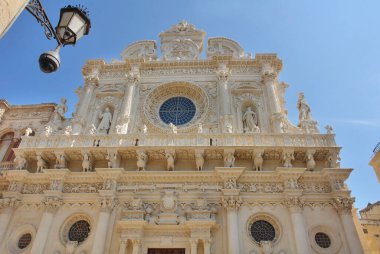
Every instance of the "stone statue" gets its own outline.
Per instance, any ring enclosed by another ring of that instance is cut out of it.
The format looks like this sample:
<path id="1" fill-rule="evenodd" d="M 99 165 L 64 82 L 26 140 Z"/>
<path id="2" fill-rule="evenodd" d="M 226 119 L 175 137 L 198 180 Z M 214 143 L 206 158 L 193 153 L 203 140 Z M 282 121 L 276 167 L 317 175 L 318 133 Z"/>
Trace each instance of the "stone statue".
<path id="1" fill-rule="evenodd" d="M 229 122 L 227 122 L 226 127 L 226 132 L 228 133 L 232 133 L 233 131 L 233 127 L 231 123 Z"/>
<path id="2" fill-rule="evenodd" d="M 310 107 L 306 101 L 304 97 L 304 93 L 302 92 L 300 93 L 299 94 L 299 99 L 298 97 L 297 107 L 299 111 L 299 120 L 300 122 L 306 120 L 311 120 L 311 111 Z"/>
<path id="3" fill-rule="evenodd" d="M 148 128 L 144 123 L 143 128 L 143 133 L 146 134 L 148 133 Z"/>
<path id="4" fill-rule="evenodd" d="M 167 170 L 170 171 L 174 171 L 175 167 L 174 165 L 175 163 L 175 154 L 171 153 L 167 153 L 166 155 L 167 163 Z"/>
<path id="5" fill-rule="evenodd" d="M 272 241 L 260 241 L 260 247 L 262 254 L 272 254 L 273 252 L 273 245 Z"/>
<path id="6" fill-rule="evenodd" d="M 203 169 L 204 161 L 204 157 L 202 152 L 196 152 L 195 156 L 196 158 L 196 167 L 198 171 L 202 171 Z"/>
<path id="7" fill-rule="evenodd" d="M 252 111 L 251 107 L 247 107 L 242 119 L 243 121 L 243 127 L 246 133 L 251 133 L 255 132 L 256 129 L 257 131 L 257 117 L 255 112 L 253 111 Z"/>
<path id="8" fill-rule="evenodd" d="M 92 123 L 89 130 L 89 134 L 92 135 L 96 134 L 97 130 L 96 126 L 93 124 Z"/>
<path id="9" fill-rule="evenodd" d="M 178 133 L 178 129 L 177 126 L 172 123 L 169 124 L 169 125 L 171 128 L 173 133 L 176 134 Z"/>
<path id="10" fill-rule="evenodd" d="M 82 168 L 84 172 L 88 172 L 92 171 L 91 159 L 88 153 L 84 153 L 83 156 Z"/>
<path id="11" fill-rule="evenodd" d="M 68 167 L 67 166 L 66 163 L 66 159 L 64 154 L 59 154 L 57 155 L 56 156 L 56 163 L 55 168 L 59 169 L 64 168 Z"/>
<path id="12" fill-rule="evenodd" d="M 224 161 L 225 167 L 234 167 L 235 158 L 233 154 L 233 153 L 230 152 L 226 154 L 224 158 Z"/>
<path id="13" fill-rule="evenodd" d="M 63 119 L 64 121 L 65 119 L 65 113 L 67 112 L 68 108 L 66 104 L 66 98 L 62 98 L 61 101 L 61 103 L 55 106 L 53 121 L 53 122 L 58 128 L 61 127 Z"/>
<path id="14" fill-rule="evenodd" d="M 327 135 L 328 134 L 333 134 L 333 129 L 331 125 L 326 125 L 325 127 Z"/>
<path id="15" fill-rule="evenodd" d="M 27 128 L 26 129 L 24 135 L 25 136 L 31 136 L 31 135 L 33 132 L 33 130 L 29 127 Z"/>
<path id="16" fill-rule="evenodd" d="M 295 159 L 293 153 L 294 152 L 284 152 L 282 160 L 283 162 L 283 167 L 291 168 L 292 166 L 291 161 Z"/>
<path id="17" fill-rule="evenodd" d="M 106 157 L 106 158 L 108 161 L 108 168 L 118 168 L 119 166 L 119 162 L 118 153 L 116 152 L 111 152 L 113 153 L 108 153 Z"/>
<path id="18" fill-rule="evenodd" d="M 71 135 L 72 131 L 72 126 L 70 125 L 68 126 L 66 126 L 64 133 L 66 135 Z"/>
<path id="19" fill-rule="evenodd" d="M 111 112 L 110 111 L 109 107 L 106 107 L 103 113 L 100 113 L 99 117 L 101 120 L 100 124 L 99 124 L 97 129 L 97 133 L 102 134 L 108 134 L 111 126 L 112 121 L 112 117 L 113 117 Z"/>
<path id="20" fill-rule="evenodd" d="M 254 169 L 257 171 L 262 171 L 263 161 L 262 152 L 256 152 L 254 155 Z"/>
<path id="21" fill-rule="evenodd" d="M 41 155 L 37 155 L 37 171 L 38 173 L 42 172 L 42 170 L 47 168 L 47 164 L 45 160 L 43 159 Z"/>
<path id="22" fill-rule="evenodd" d="M 137 170 L 140 171 L 145 171 L 146 169 L 146 164 L 148 160 L 148 158 L 147 154 L 143 151 L 138 151 L 137 154 Z"/>
<path id="23" fill-rule="evenodd" d="M 202 123 L 198 123 L 198 132 L 199 134 L 203 133 L 203 130 Z"/>
<path id="24" fill-rule="evenodd" d="M 50 125 L 46 125 L 45 128 L 45 129 L 44 133 L 46 137 L 50 136 L 53 132 L 53 130 L 51 126 Z"/>
<path id="25" fill-rule="evenodd" d="M 27 167 L 27 161 L 24 156 L 18 155 L 16 155 L 15 160 L 14 160 L 16 164 L 16 169 L 21 170 L 26 169 Z"/>
<path id="26" fill-rule="evenodd" d="M 315 163 L 314 157 L 312 152 L 307 152 L 306 157 L 306 162 L 307 170 L 311 171 L 314 170 L 314 169 L 316 165 L 316 161 Z"/>

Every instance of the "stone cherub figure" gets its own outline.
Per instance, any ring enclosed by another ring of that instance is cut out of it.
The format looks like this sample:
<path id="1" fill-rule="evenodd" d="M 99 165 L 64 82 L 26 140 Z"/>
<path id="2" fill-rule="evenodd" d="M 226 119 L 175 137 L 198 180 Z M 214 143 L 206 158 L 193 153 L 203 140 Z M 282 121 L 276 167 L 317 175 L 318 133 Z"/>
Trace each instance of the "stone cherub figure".
<path id="1" fill-rule="evenodd" d="M 243 115 L 243 130 L 244 128 L 245 132 L 250 133 L 257 132 L 257 123 L 258 123 L 256 114 L 252 109 L 251 107 L 247 107 L 247 108 L 244 114 Z"/>
<path id="2" fill-rule="evenodd" d="M 172 130 L 173 133 L 176 134 L 178 133 L 178 129 L 177 126 L 172 123 L 169 124 L 169 125 Z"/>
<path id="3" fill-rule="evenodd" d="M 109 107 L 106 107 L 103 113 L 100 113 L 99 117 L 101 120 L 100 124 L 99 124 L 97 129 L 97 133 L 102 134 L 108 134 L 111 126 L 112 121 L 112 117 L 113 117 Z"/>

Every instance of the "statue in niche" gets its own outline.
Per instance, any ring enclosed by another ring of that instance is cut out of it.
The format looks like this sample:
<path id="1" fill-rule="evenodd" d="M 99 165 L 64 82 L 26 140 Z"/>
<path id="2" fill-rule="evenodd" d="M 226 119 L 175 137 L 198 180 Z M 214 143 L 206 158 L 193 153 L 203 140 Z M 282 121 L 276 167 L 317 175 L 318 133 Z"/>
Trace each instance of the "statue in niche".
<path id="1" fill-rule="evenodd" d="M 252 111 L 251 107 L 247 107 L 242 119 L 243 121 L 243 129 L 244 129 L 246 133 L 252 133 L 257 132 L 257 122 L 258 124 L 256 113 L 253 111 Z"/>
<path id="2" fill-rule="evenodd" d="M 300 93 L 299 94 L 299 99 L 298 97 L 297 107 L 299 111 L 299 121 L 310 120 L 311 120 L 311 111 L 310 107 L 306 101 L 304 97 L 304 93 L 302 92 Z"/>
<path id="3" fill-rule="evenodd" d="M 100 114 L 99 117 L 101 120 L 100 124 L 99 124 L 97 129 L 97 133 L 102 134 L 108 134 L 111 126 L 112 120 L 112 114 L 110 111 L 109 107 L 106 107 L 103 113 Z"/>
<path id="4" fill-rule="evenodd" d="M 233 127 L 231 123 L 229 122 L 227 122 L 226 127 L 226 132 L 228 133 L 232 133 L 233 131 Z"/>
<path id="5" fill-rule="evenodd" d="M 66 98 L 62 98 L 61 101 L 61 103 L 55 106 L 53 121 L 53 122 L 57 127 L 61 127 L 62 121 L 65 120 L 65 113 L 67 112 L 68 108 L 66 104 L 67 101 Z"/>

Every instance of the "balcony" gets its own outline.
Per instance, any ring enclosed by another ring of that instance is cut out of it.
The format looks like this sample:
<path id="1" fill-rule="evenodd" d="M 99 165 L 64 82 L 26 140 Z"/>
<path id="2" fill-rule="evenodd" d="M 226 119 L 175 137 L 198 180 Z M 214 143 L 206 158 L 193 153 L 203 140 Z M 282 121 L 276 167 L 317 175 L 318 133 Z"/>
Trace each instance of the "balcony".
<path id="1" fill-rule="evenodd" d="M 48 137 L 44 136 L 23 137 L 19 149 L 44 148 L 75 148 L 98 147 L 112 148 L 125 147 L 171 147 L 237 147 L 280 147 L 298 147 L 323 148 L 336 147 L 334 135 L 328 134 L 316 134 L 312 135 L 308 134 L 214 134 L 158 134 L 127 134 L 123 135 L 119 134 L 112 134 L 108 135 L 53 135 Z"/>

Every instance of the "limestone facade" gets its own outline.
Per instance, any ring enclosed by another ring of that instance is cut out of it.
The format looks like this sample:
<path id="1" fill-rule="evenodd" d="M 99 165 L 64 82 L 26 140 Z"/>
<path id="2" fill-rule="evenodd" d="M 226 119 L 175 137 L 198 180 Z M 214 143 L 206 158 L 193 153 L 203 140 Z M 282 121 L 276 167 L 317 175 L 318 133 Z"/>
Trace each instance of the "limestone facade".
<path id="1" fill-rule="evenodd" d="M 275 54 L 257 54 L 254 58 L 243 50 L 236 41 L 220 37 L 207 39 L 205 60 L 202 55 L 205 32 L 183 21 L 160 34 L 161 55 L 155 41 L 141 41 L 128 46 L 122 53 L 120 61 L 88 60 L 83 68 L 84 85 L 76 90 L 79 100 L 72 118 L 66 118 L 67 107 L 65 98 L 58 104 L 12 106 L 3 100 L 0 105 L 1 115 L 0 132 L 1 142 L 0 153 L 3 157 L 0 180 L 0 253 L 61 254 L 65 253 L 92 254 L 110 253 L 131 254 L 185 253 L 190 254 L 234 254 L 241 253 L 306 254 L 322 253 L 359 254 L 363 252 L 351 214 L 353 199 L 344 183 L 353 169 L 340 168 L 338 147 L 331 126 L 326 126 L 327 133 L 322 135 L 302 92 L 294 109 L 299 111 L 299 121 L 296 125 L 289 121 L 284 96 L 287 84 L 277 79 L 283 63 Z"/>
<path id="2" fill-rule="evenodd" d="M 22 12 L 29 1 L 27 0 L 19 0 L 15 1 L 11 0 L 0 0 L 0 39 L 1 39 L 12 25 L 17 18 L 21 13 Z"/>

